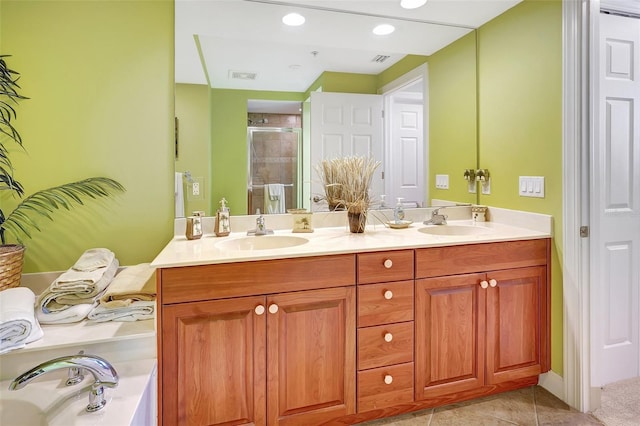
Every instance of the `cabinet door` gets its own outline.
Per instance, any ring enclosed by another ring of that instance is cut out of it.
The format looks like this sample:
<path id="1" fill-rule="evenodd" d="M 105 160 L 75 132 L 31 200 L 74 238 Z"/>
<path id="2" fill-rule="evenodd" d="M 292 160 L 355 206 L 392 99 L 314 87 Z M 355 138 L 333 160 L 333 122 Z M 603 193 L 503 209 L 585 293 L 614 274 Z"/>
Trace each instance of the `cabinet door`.
<path id="1" fill-rule="evenodd" d="M 355 412 L 355 287 L 349 287 L 281 294 L 268 297 L 267 342 L 268 351 L 267 365 L 268 425 L 307 425 L 320 424 L 335 418 Z"/>
<path id="2" fill-rule="evenodd" d="M 163 384 L 162 388 L 163 423 L 167 425 L 264 425 L 266 415 L 265 382 L 266 338 L 266 314 L 259 308 L 264 306 L 265 297 L 248 297 L 244 298 L 182 304 L 163 307 L 162 318 L 162 352 Z"/>
<path id="3" fill-rule="evenodd" d="M 416 311 L 415 320 L 416 332 L 415 336 L 416 346 L 415 363 L 416 375 L 415 396 L 417 400 L 432 398 L 482 387 L 484 383 L 484 365 L 485 307 L 486 290 L 479 285 L 485 278 L 485 274 L 469 274 L 416 280 Z"/>
<path id="4" fill-rule="evenodd" d="M 490 284 L 487 293 L 487 384 L 496 384 L 510 380 L 538 375 L 543 373 L 541 349 L 541 335 L 545 335 L 541 327 L 544 321 L 546 298 L 546 267 L 532 267 L 487 273 L 487 278 Z"/>

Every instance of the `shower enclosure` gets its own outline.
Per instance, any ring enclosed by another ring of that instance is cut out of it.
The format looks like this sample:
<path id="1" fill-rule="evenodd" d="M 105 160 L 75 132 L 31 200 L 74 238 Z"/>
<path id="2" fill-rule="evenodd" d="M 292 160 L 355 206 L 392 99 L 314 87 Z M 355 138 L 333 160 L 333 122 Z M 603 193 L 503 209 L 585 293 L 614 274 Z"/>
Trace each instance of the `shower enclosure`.
<path id="1" fill-rule="evenodd" d="M 273 122 L 266 121 L 260 122 L 260 127 L 252 126 L 257 120 L 249 120 L 247 129 L 248 149 L 248 214 L 254 214 L 258 208 L 264 213 L 286 213 L 288 209 L 297 208 L 301 205 L 301 169 L 300 164 L 302 133 L 301 128 L 289 127 L 265 127 Z M 283 202 L 279 202 L 280 193 L 284 196 Z"/>

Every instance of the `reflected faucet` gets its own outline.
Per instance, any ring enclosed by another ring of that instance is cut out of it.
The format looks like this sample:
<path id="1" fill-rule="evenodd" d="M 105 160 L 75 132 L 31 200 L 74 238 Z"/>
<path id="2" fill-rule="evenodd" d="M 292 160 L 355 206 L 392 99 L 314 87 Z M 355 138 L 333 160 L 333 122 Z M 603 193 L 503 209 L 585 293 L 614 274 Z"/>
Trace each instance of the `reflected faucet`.
<path id="1" fill-rule="evenodd" d="M 92 355 L 77 354 L 56 358 L 42 363 L 14 379 L 9 386 L 9 390 L 19 390 L 38 377 L 49 372 L 65 368 L 72 369 L 82 369 L 90 372 L 93 376 L 95 381 L 91 387 L 89 398 L 89 403 L 85 409 L 90 412 L 100 410 L 107 403 L 104 394 L 104 387 L 114 388 L 117 387 L 119 379 L 116 371 L 111 364 L 102 358 Z"/>
<path id="2" fill-rule="evenodd" d="M 439 207 L 434 209 L 431 213 L 431 217 L 429 220 L 425 220 L 422 224 L 429 225 L 446 225 L 446 222 L 447 216 L 439 213 L 440 210 L 446 207 L 442 206 L 444 207 Z"/>
<path id="3" fill-rule="evenodd" d="M 256 219 L 256 228 L 252 230 L 247 231 L 247 235 L 251 235 L 260 236 L 264 235 L 273 234 L 273 230 L 266 229 L 266 222 L 264 216 L 261 214 L 260 209 L 256 209 L 256 213 L 258 216 Z"/>

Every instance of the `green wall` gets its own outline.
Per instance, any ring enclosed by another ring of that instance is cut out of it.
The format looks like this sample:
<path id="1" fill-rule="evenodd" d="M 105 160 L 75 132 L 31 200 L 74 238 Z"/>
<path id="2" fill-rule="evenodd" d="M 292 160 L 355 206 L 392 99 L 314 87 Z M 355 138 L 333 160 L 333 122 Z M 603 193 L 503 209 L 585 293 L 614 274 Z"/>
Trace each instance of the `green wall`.
<path id="1" fill-rule="evenodd" d="M 26 152 L 15 150 L 12 154 L 16 175 L 28 193 L 92 176 L 106 176 L 118 180 L 128 191 L 111 199 L 101 199 L 69 212 L 55 213 L 55 222 L 40 221 L 43 231 L 25 242 L 27 246 L 24 272 L 66 270 L 89 247 L 108 247 L 115 252 L 121 264 L 129 265 L 152 260 L 173 235 L 173 142 L 173 1 L 19 1 L 1 0 L 0 5 L 0 49 L 3 54 L 13 54 L 9 64 L 23 75 L 20 81 L 24 94 L 31 98 L 19 104 L 16 124 L 22 135 Z M 18 201 L 7 194 L 0 194 L 2 209 L 10 212 Z"/>
<path id="2" fill-rule="evenodd" d="M 209 89 L 208 85 L 188 84 L 175 84 L 175 116 L 179 119 L 178 130 L 178 156 L 175 162 L 175 171 L 184 172 L 189 171 L 194 178 L 203 177 L 204 188 L 201 188 L 201 197 L 190 196 L 186 182 L 183 186 L 185 197 L 185 215 L 189 215 L 195 210 L 203 210 L 208 215 L 212 214 L 211 196 L 209 187 L 211 180 L 209 164 L 210 160 Z"/>
<path id="3" fill-rule="evenodd" d="M 248 214 L 247 189 L 248 160 L 247 145 L 247 101 L 251 99 L 304 101 L 304 93 L 291 92 L 252 91 L 224 89 L 211 89 L 210 95 L 211 119 L 211 191 L 213 205 L 217 208 L 219 200 L 226 197 L 232 215 Z M 242 164 L 246 166 L 238 170 L 238 164 Z"/>
<path id="4" fill-rule="evenodd" d="M 465 203 L 476 203 L 477 195 L 468 191 L 468 183 L 463 177 L 464 169 L 476 169 L 477 150 L 476 81 L 476 33 L 472 32 L 461 39 L 430 56 L 428 62 L 429 84 L 429 197 Z M 435 174 L 449 174 L 449 189 L 443 190 L 435 187 Z"/>
<path id="5" fill-rule="evenodd" d="M 526 0 L 480 28 L 478 36 L 479 75 L 479 167 L 489 169 L 491 176 L 491 194 L 479 196 L 480 204 L 553 215 L 552 286 L 552 369 L 559 374 L 563 372 L 562 325 L 562 161 L 562 6 L 560 0 L 546 1 Z M 527 198 L 518 196 L 518 176 L 545 176 L 545 198 Z"/>

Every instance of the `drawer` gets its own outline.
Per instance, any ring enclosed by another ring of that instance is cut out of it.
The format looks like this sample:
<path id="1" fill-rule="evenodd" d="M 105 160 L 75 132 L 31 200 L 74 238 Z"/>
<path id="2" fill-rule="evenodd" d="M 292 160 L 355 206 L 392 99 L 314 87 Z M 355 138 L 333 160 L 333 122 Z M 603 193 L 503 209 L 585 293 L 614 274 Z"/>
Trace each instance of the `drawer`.
<path id="1" fill-rule="evenodd" d="M 406 281 L 377 284 L 362 285 L 357 287 L 358 295 L 358 327 L 364 327 L 389 323 L 412 321 L 414 318 L 414 281 Z"/>
<path id="2" fill-rule="evenodd" d="M 357 389 L 358 412 L 362 412 L 389 407 L 405 403 L 411 403 L 414 399 L 414 363 L 407 363 L 388 367 L 384 367 L 363 371 L 357 372 L 357 379 L 358 391 Z"/>
<path id="3" fill-rule="evenodd" d="M 363 370 L 389 365 L 413 362 L 414 333 L 414 321 L 409 322 L 392 324 L 363 328 L 359 328 L 357 332 L 357 345 L 358 370 Z"/>
<path id="4" fill-rule="evenodd" d="M 159 269 L 160 299 L 162 304 L 166 304 L 255 295 L 355 285 L 356 271 L 356 262 L 355 255 L 337 255 L 329 256 L 308 257 L 289 259 L 281 259 L 170 268 Z"/>
<path id="5" fill-rule="evenodd" d="M 416 278 L 420 278 L 490 271 L 494 270 L 546 265 L 548 261 L 550 243 L 548 239 L 537 239 L 535 240 L 528 240 L 455 246 L 420 249 L 416 250 Z"/>
<path id="6" fill-rule="evenodd" d="M 370 253 L 362 253 L 357 255 L 358 267 L 358 283 L 361 284 L 406 280 L 414 278 L 414 250 L 400 250 L 393 251 Z"/>

